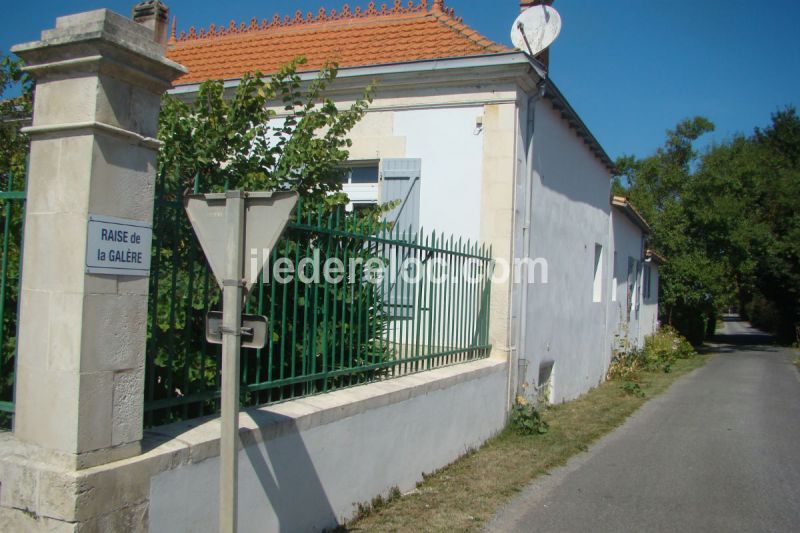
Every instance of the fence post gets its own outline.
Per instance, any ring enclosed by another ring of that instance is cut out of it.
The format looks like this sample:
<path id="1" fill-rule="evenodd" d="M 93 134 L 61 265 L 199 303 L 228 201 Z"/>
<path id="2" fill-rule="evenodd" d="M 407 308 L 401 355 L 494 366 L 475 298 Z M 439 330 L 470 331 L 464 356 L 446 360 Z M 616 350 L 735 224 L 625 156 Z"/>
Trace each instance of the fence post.
<path id="1" fill-rule="evenodd" d="M 24 59 L 37 82 L 32 126 L 27 129 L 31 142 L 20 316 L 16 395 L 15 436 L 37 446 L 69 468 L 80 469 L 139 454 L 141 438 L 148 286 L 148 275 L 128 276 L 86 273 L 87 225 L 90 214 L 152 223 L 155 168 L 158 143 L 155 139 L 161 95 L 185 69 L 164 57 L 165 47 L 154 40 L 153 30 L 110 11 L 103 9 L 58 18 L 54 29 L 42 31 L 41 40 L 16 46 L 11 50 Z"/>

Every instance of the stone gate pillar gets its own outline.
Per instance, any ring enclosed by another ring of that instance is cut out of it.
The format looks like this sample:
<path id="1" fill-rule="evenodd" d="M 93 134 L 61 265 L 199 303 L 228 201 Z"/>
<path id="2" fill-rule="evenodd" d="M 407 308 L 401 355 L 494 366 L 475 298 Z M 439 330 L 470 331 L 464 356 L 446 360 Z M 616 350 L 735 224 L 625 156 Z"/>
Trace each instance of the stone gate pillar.
<path id="1" fill-rule="evenodd" d="M 51 459 L 70 469 L 82 469 L 139 454 L 141 436 L 148 287 L 147 272 L 121 276 L 114 268 L 87 269 L 87 247 L 95 246 L 86 229 L 90 219 L 113 217 L 150 225 L 152 218 L 157 143 L 157 122 L 161 95 L 185 69 L 164 57 L 165 48 L 154 40 L 153 30 L 106 9 L 57 18 L 55 29 L 42 31 L 41 40 L 16 46 L 11 50 L 24 59 L 37 82 L 32 126 L 27 129 L 31 142 L 21 293 L 14 432 L 18 439 L 46 451 Z"/>

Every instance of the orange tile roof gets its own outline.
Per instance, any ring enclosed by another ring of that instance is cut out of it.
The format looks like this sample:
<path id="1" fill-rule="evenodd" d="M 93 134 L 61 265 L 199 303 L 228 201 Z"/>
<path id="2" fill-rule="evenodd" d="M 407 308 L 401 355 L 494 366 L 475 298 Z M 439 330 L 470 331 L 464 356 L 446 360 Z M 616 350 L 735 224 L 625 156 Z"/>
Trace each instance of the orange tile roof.
<path id="1" fill-rule="evenodd" d="M 280 66 L 300 55 L 306 56 L 305 70 L 317 70 L 330 60 L 342 67 L 350 67 L 509 52 L 513 50 L 480 35 L 456 17 L 453 9 L 444 7 L 443 0 L 435 0 L 429 9 L 427 0 L 422 0 L 417 4 L 410 0 L 405 7 L 400 0 L 395 0 L 393 7 L 383 5 L 379 8 L 371 1 L 365 10 L 344 5 L 341 11 L 320 9 L 316 17 L 309 13 L 304 17 L 298 10 L 293 18 L 274 16 L 271 21 L 252 19 L 249 25 L 210 26 L 198 31 L 193 28 L 176 38 L 173 30 L 167 57 L 186 66 L 190 71 L 176 81 L 176 85 L 200 82 L 209 79 L 236 79 L 247 71 L 275 72 Z"/>

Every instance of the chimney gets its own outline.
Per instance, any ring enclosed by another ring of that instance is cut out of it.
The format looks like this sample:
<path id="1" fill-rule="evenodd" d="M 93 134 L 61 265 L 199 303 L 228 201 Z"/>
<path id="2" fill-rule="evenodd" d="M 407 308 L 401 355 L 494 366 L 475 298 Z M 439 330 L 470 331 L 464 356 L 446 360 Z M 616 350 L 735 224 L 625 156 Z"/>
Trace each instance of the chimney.
<path id="1" fill-rule="evenodd" d="M 520 8 L 520 13 L 531 7 L 538 5 L 544 5 L 548 6 L 552 5 L 554 0 L 520 0 L 519 4 Z"/>
<path id="2" fill-rule="evenodd" d="M 132 19 L 136 22 L 152 30 L 154 34 L 154 41 L 164 46 L 167 44 L 168 32 L 168 16 L 169 10 L 167 6 L 159 0 L 146 0 L 135 5 L 132 11 Z"/>
<path id="3" fill-rule="evenodd" d="M 553 4 L 554 0 L 519 0 L 520 13 L 532 7 L 540 5 L 549 6 Z M 543 64 L 545 68 L 549 71 L 549 48 L 534 57 Z"/>

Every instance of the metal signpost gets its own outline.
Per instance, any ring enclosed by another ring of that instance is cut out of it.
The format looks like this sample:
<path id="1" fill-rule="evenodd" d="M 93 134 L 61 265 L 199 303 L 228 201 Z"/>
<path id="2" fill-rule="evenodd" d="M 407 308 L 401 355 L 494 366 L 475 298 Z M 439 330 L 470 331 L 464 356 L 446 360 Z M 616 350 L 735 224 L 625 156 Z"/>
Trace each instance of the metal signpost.
<path id="1" fill-rule="evenodd" d="M 206 320 L 208 341 L 222 343 L 221 420 L 219 506 L 219 532 L 224 533 L 235 533 L 237 526 L 238 451 L 239 445 L 238 430 L 240 367 L 240 347 L 263 347 L 266 341 L 266 317 L 248 316 L 242 328 L 242 307 L 268 256 L 253 264 L 245 259 L 245 253 L 254 249 L 267 254 L 276 243 L 287 223 L 298 197 L 296 192 L 256 192 L 231 191 L 223 193 L 185 195 L 184 206 L 217 281 L 223 292 L 223 313 L 210 313 Z"/>

